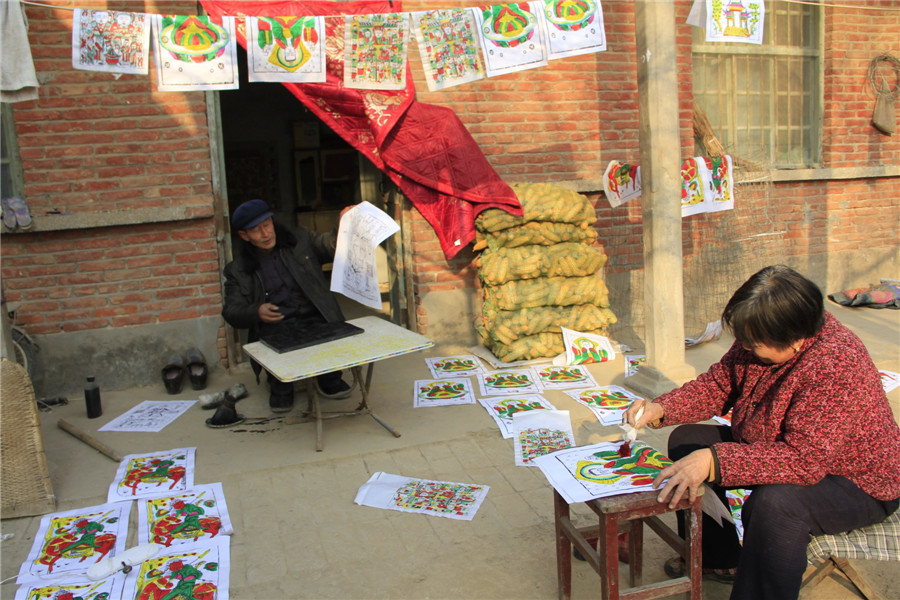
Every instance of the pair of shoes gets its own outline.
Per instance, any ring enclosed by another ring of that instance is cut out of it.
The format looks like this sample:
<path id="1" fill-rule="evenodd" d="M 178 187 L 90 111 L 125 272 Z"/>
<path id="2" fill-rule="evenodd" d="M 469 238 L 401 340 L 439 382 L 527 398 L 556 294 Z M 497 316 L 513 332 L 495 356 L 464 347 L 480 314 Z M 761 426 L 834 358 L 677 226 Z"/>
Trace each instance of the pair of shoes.
<path id="1" fill-rule="evenodd" d="M 187 364 L 180 354 L 171 355 L 168 362 L 162 370 L 162 376 L 165 387 L 168 393 L 173 395 L 181 392 L 185 373 L 188 374 L 192 389 L 197 390 L 205 389 L 207 381 L 208 370 L 205 358 L 200 350 L 192 347 L 187 354 L 188 359 Z"/>
<path id="2" fill-rule="evenodd" d="M 618 557 L 620 562 L 627 564 L 629 563 L 628 546 L 629 535 L 628 532 L 623 532 L 618 535 Z M 573 547 L 573 556 L 576 560 L 585 561 L 587 560 L 576 547 Z"/>
<path id="3" fill-rule="evenodd" d="M 213 394 L 203 394 L 199 396 L 200 407 L 205 410 L 217 408 L 223 404 L 227 393 L 235 400 L 239 400 L 247 396 L 248 392 L 243 383 L 236 383 L 227 390 L 218 392 Z"/>
<path id="4" fill-rule="evenodd" d="M 733 568 L 716 569 L 703 567 L 702 570 L 702 578 L 729 584 L 734 583 L 736 579 L 737 569 Z M 676 578 L 686 576 L 686 571 L 684 559 L 680 556 L 676 556 L 667 560 L 664 564 L 664 572 L 671 578 Z"/>
<path id="5" fill-rule="evenodd" d="M 341 379 L 336 379 L 325 384 L 321 384 L 318 377 L 315 382 L 317 393 L 324 398 L 337 400 L 347 398 L 351 395 L 353 388 Z"/>
<path id="6" fill-rule="evenodd" d="M 269 398 L 269 404 L 271 412 L 280 413 L 291 411 L 293 407 L 294 401 L 293 393 L 289 394 L 271 394 Z"/>
<path id="7" fill-rule="evenodd" d="M 33 226 L 33 221 L 26 203 L 21 197 L 11 197 L 0 200 L 0 204 L 2 204 L 2 219 L 3 223 L 8 229 L 13 230 L 17 228 L 24 230 L 30 230 Z"/>

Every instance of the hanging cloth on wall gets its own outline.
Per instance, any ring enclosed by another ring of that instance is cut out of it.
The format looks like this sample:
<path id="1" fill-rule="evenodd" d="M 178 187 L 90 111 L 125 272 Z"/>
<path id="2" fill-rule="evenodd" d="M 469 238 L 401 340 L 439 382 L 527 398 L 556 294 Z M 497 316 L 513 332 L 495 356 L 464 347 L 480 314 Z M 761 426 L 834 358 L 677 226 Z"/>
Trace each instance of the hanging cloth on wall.
<path id="1" fill-rule="evenodd" d="M 897 119 L 895 109 L 895 102 L 900 96 L 900 60 L 889 54 L 884 54 L 872 59 L 868 71 L 868 78 L 876 94 L 876 101 L 873 113 L 873 124 L 878 130 L 887 135 L 891 135 L 897 131 Z M 879 72 L 880 62 L 885 62 L 892 68 L 896 83 L 892 90 L 883 73 Z"/>
<path id="2" fill-rule="evenodd" d="M 343 86 L 343 64 L 344 18 L 325 19 L 327 80 L 323 83 L 282 83 L 286 88 L 327 125 L 390 177 L 411 201 L 436 232 L 443 252 L 449 260 L 475 238 L 474 217 L 485 209 L 499 208 L 520 216 L 522 209 L 513 190 L 500 179 L 462 123 L 452 110 L 415 101 L 412 75 L 407 64 L 406 87 L 401 90 L 378 90 L 350 89 Z M 202 7 L 214 16 L 334 16 L 396 12 L 401 10 L 400 3 L 383 0 L 362 0 L 342 3 L 289 0 L 261 3 L 248 0 L 201 0 Z M 246 47 L 246 31 L 243 19 L 237 19 L 237 41 Z"/>
<path id="3" fill-rule="evenodd" d="M 0 72 L 0 101 L 8 103 L 38 99 L 38 84 L 27 33 L 28 26 L 26 16 L 19 0 L 11 0 L 0 3 Z"/>

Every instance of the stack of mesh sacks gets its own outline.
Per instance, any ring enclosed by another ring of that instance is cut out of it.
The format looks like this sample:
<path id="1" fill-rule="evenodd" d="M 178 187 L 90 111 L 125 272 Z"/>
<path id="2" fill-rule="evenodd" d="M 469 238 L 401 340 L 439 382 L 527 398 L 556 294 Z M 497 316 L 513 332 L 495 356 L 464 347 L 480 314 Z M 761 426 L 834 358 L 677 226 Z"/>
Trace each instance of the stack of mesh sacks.
<path id="1" fill-rule="evenodd" d="M 483 251 L 476 260 L 483 291 L 482 320 L 475 325 L 483 342 L 496 357 L 505 362 L 555 356 L 565 351 L 560 327 L 607 336 L 607 326 L 616 323 L 616 318 L 609 308 L 608 290 L 599 272 L 607 260 L 601 247 L 595 245 L 598 235 L 594 226 L 597 214 L 587 198 L 576 192 L 555 185 L 538 184 L 511 184 L 523 208 L 521 218 L 496 208 L 483 211 L 476 219 L 476 250 Z"/>

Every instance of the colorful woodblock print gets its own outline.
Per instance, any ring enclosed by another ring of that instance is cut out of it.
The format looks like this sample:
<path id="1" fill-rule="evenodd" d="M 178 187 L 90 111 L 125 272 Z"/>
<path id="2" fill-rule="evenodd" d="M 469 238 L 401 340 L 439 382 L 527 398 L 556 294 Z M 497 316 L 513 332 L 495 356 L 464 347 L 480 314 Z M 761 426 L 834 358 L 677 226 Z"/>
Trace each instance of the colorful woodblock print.
<path id="1" fill-rule="evenodd" d="M 705 0 L 707 4 L 706 41 L 722 41 L 761 44 L 763 40 L 765 9 L 765 0 Z"/>
<path id="2" fill-rule="evenodd" d="M 596 384 L 593 378 L 584 366 L 571 365 L 569 366 L 558 366 L 536 367 L 534 370 L 536 378 L 541 384 L 544 389 L 558 389 L 591 386 Z"/>
<path id="3" fill-rule="evenodd" d="M 417 380 L 414 384 L 415 395 L 414 400 L 414 407 L 442 406 L 460 404 L 475 404 L 475 398 L 469 379 L 439 379 L 437 380 Z"/>
<path id="4" fill-rule="evenodd" d="M 482 371 L 481 362 L 473 355 L 465 355 L 461 356 L 435 357 L 425 359 L 426 363 L 431 371 L 433 377 L 438 378 L 455 377 L 455 378 L 468 376 L 476 374 Z"/>
<path id="5" fill-rule="evenodd" d="M 345 17 L 344 68 L 344 86 L 350 88 L 365 89 L 403 90 L 406 86 L 407 39 L 410 16 L 406 13 L 389 13 L 387 14 L 349 15 Z"/>
<path id="6" fill-rule="evenodd" d="M 378 508 L 431 515 L 461 520 L 472 520 L 489 490 L 490 486 L 413 478 L 377 472 L 360 488 L 355 499 L 356 504 Z"/>
<path id="7" fill-rule="evenodd" d="M 219 20 L 204 16 L 186 15 L 154 15 L 155 48 L 157 61 L 157 83 L 160 91 L 189 91 L 235 89 L 239 86 L 233 17 L 223 17 Z"/>
<path id="8" fill-rule="evenodd" d="M 625 370 L 626 368 L 625 376 L 628 377 L 632 376 L 637 373 L 640 366 L 646 362 L 646 355 L 625 355 Z"/>
<path id="9" fill-rule="evenodd" d="M 511 393 L 540 393 L 543 389 L 531 369 L 508 369 L 482 373 L 478 378 L 481 389 L 482 395 L 507 395 Z"/>
<path id="10" fill-rule="evenodd" d="M 221 484 L 217 483 L 194 487 L 180 494 L 151 499 L 141 500 L 138 504 L 139 544 L 154 543 L 167 547 L 182 545 L 233 533 Z"/>
<path id="11" fill-rule="evenodd" d="M 265 81 L 322 82 L 326 81 L 324 43 L 325 39 L 324 26 L 324 17 L 272 16 L 268 17 L 247 17 L 248 80 L 252 82 Z"/>
<path id="12" fill-rule="evenodd" d="M 628 201 L 641 196 L 641 179 L 640 166 L 611 160 L 604 174 L 603 181 L 604 192 L 611 207 L 615 208 Z"/>
<path id="13" fill-rule="evenodd" d="M 87 569 L 111 553 L 114 555 L 124 551 L 128 529 L 128 523 L 132 502 L 119 502 L 43 516 L 28 559 L 22 565 L 17 580 L 20 583 L 50 576 L 86 574 Z"/>
<path id="14" fill-rule="evenodd" d="M 480 34 L 479 38 L 485 61 L 485 73 L 490 77 L 537 67 L 547 66 L 547 53 L 543 29 L 537 25 L 537 11 L 543 10 L 542 6 L 526 2 L 511 3 L 477 7 L 473 9 Z"/>
<path id="15" fill-rule="evenodd" d="M 194 448 L 181 448 L 168 451 L 136 455 L 127 455 L 120 464 L 113 482 L 110 487 L 108 501 L 127 500 L 148 497 L 156 497 L 186 490 L 193 485 Z"/>
<path id="16" fill-rule="evenodd" d="M 545 28 L 549 49 L 549 60 L 606 50 L 606 45 L 602 9 L 599 1 L 585 0 L 543 0 L 544 7 L 542 24 Z"/>
<path id="17" fill-rule="evenodd" d="M 735 527 L 739 540 L 743 541 L 744 529 L 742 519 L 742 508 L 752 491 L 748 489 L 728 489 L 726 492 L 726 498 L 728 502 L 728 506 L 734 521 Z"/>
<path id="18" fill-rule="evenodd" d="M 224 536 L 198 544 L 165 550 L 156 556 L 143 562 L 140 566 L 133 569 L 126 579 L 124 598 L 139 600 L 222 600 L 228 599 L 230 563 L 229 548 L 230 537 Z"/>
<path id="19" fill-rule="evenodd" d="M 569 502 L 581 502 L 595 498 L 624 493 L 651 490 L 652 482 L 661 470 L 673 462 L 644 442 L 636 441 L 625 456 L 620 455 L 621 442 L 607 442 L 566 450 L 562 450 L 535 460 L 553 486 Z"/>
<path id="20" fill-rule="evenodd" d="M 125 578 L 124 574 L 115 575 L 99 581 L 92 581 L 85 579 L 69 579 L 65 582 L 23 584 L 17 590 L 14 600 L 114 600 L 122 597 L 121 589 Z"/>
<path id="21" fill-rule="evenodd" d="M 566 348 L 566 363 L 571 365 L 597 363 L 609 361 L 615 358 L 615 352 L 608 338 L 600 335 L 579 332 L 561 327 L 564 344 Z"/>
<path id="22" fill-rule="evenodd" d="M 515 461 L 517 466 L 534 466 L 533 461 L 537 458 L 559 450 L 570 448 L 575 445 L 575 441 L 569 411 L 552 411 L 519 413 L 513 416 L 515 439 Z"/>
<path id="23" fill-rule="evenodd" d="M 554 406 L 540 395 L 520 395 L 522 396 L 492 397 L 478 399 L 498 425 L 504 438 L 512 438 L 514 434 L 513 421 L 513 415 L 521 412 L 541 410 L 555 410 Z"/>
<path id="24" fill-rule="evenodd" d="M 80 9 L 76 8 L 74 12 L 73 37 L 73 68 L 78 69 L 133 74 L 148 74 L 149 42 L 151 27 L 150 18 L 148 14 L 100 10 Z"/>
<path id="25" fill-rule="evenodd" d="M 620 424 L 625 410 L 636 400 L 642 398 L 619 386 L 611 385 L 579 390 L 567 391 L 566 394 L 570 396 L 576 401 L 590 409 L 604 425 L 613 425 Z"/>
<path id="26" fill-rule="evenodd" d="M 418 44 L 429 90 L 434 91 L 484 78 L 483 68 L 479 55 L 475 33 L 476 29 L 469 13 L 466 9 L 446 9 L 412 13 L 413 26 Z"/>

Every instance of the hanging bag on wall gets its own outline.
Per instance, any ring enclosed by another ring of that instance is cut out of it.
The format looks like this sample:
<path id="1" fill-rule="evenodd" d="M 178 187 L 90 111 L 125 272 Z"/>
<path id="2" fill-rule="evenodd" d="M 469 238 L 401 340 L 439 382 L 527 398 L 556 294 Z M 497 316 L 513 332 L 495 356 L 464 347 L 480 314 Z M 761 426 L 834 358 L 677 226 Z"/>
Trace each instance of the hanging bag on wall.
<path id="1" fill-rule="evenodd" d="M 895 102 L 900 94 L 900 60 L 888 54 L 884 54 L 873 59 L 869 67 L 869 80 L 876 93 L 876 101 L 872 121 L 874 126 L 880 131 L 888 135 L 893 135 L 897 130 L 897 121 L 895 107 Z M 896 77 L 896 86 L 892 90 L 883 74 L 878 73 L 879 63 L 883 61 L 889 63 L 892 67 Z"/>

